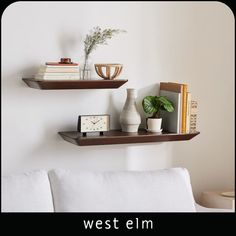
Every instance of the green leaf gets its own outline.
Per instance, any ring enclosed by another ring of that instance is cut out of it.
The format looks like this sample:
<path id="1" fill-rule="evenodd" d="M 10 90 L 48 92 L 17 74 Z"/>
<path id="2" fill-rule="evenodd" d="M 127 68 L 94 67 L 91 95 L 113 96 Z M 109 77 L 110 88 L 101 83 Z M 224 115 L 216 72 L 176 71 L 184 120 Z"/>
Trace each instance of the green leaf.
<path id="1" fill-rule="evenodd" d="M 158 96 L 158 100 L 163 104 L 171 104 L 171 102 L 167 99 L 168 98 L 164 96 L 160 96 L 159 98 Z"/>
<path id="2" fill-rule="evenodd" d="M 158 96 L 160 97 L 154 96 L 147 96 L 143 99 L 142 103 L 143 107 L 145 113 L 149 114 L 153 114 L 153 116 L 159 115 L 158 114 L 160 109 L 161 110 L 165 110 L 169 112 L 173 112 L 174 111 L 174 107 L 173 104 L 167 97 L 163 96 Z"/>
<path id="3" fill-rule="evenodd" d="M 166 104 L 162 106 L 164 107 L 166 111 L 171 112 L 175 111 L 174 110 L 174 107 L 170 104 Z"/>
<path id="4" fill-rule="evenodd" d="M 150 114 L 156 113 L 158 110 L 157 111 L 158 106 L 156 98 L 153 96 L 147 96 L 143 99 L 142 104 L 143 108 L 145 113 Z"/>
<path id="5" fill-rule="evenodd" d="M 172 102 L 167 99 L 168 98 L 164 96 L 160 96 L 159 99 L 160 103 L 161 101 L 161 106 L 163 110 L 165 110 L 169 112 L 173 112 L 174 110 L 174 108 Z"/>

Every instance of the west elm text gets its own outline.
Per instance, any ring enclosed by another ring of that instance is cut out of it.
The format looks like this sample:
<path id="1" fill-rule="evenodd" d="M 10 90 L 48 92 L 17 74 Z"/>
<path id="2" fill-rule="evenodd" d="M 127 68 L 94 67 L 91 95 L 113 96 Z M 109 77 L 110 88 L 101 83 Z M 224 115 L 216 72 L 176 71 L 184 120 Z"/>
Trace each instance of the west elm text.
<path id="1" fill-rule="evenodd" d="M 112 219 L 114 220 L 106 219 L 108 220 L 83 220 L 85 230 L 86 229 L 108 229 L 116 229 L 118 230 L 120 226 L 119 221 L 117 218 Z M 136 218 L 132 220 L 130 219 L 125 222 L 125 225 L 126 229 L 132 230 L 133 229 L 153 229 L 153 221 L 151 220 L 141 220 L 138 218 Z"/>

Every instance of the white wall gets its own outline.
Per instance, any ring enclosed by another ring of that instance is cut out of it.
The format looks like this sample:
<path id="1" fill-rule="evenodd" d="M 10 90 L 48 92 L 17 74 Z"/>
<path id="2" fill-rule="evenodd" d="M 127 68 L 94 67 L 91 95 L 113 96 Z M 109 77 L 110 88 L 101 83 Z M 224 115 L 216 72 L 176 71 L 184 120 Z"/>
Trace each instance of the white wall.
<path id="1" fill-rule="evenodd" d="M 234 18 L 231 10 L 224 4 L 217 2 L 88 2 L 16 2 L 6 9 L 2 18 L 2 145 L 2 173 L 6 174 L 41 168 L 47 169 L 56 168 L 98 170 L 147 170 L 178 166 L 185 166 L 190 172 L 194 192 L 197 199 L 202 190 L 226 189 L 234 187 Z M 150 94 L 158 94 L 159 81 L 173 81 L 187 83 L 194 98 L 199 102 L 198 121 L 198 128 L 202 133 L 191 141 L 167 143 L 78 147 L 62 140 L 56 132 L 76 129 L 77 118 L 78 114 L 89 114 L 110 113 L 112 117 L 112 128 L 119 128 L 119 115 L 126 98 L 126 87 L 137 87 L 139 94 L 137 103 L 144 118 L 144 114 L 141 109 L 141 101 L 144 96 Z M 125 64 L 121 78 L 130 80 L 118 90 L 70 90 L 52 91 L 29 89 L 20 78 L 35 74 L 39 66 L 47 61 L 57 61 L 61 57 L 71 57 L 73 61 L 81 61 L 83 45 L 82 38 L 93 27 L 98 25 L 103 28 L 108 27 L 124 29 L 129 32 L 115 36 L 106 46 L 99 46 L 92 56 L 93 63 L 116 62 Z"/>

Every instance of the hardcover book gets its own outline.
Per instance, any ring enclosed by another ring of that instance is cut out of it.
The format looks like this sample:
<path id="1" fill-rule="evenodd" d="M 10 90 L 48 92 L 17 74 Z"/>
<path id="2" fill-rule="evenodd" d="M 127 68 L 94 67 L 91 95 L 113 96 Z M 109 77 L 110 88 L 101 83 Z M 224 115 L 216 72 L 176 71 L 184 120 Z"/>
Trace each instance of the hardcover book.
<path id="1" fill-rule="evenodd" d="M 68 67 L 73 66 L 78 66 L 78 63 L 67 63 L 53 62 L 47 62 L 44 64 L 54 66 L 70 66 Z"/>
<path id="2" fill-rule="evenodd" d="M 65 73 L 79 73 L 79 66 L 69 66 L 71 67 L 67 66 L 41 66 L 39 70 L 39 73 L 62 73 L 60 72 Z"/>
<path id="3" fill-rule="evenodd" d="M 188 85 L 186 84 L 181 84 L 177 83 L 169 82 L 170 84 L 178 86 L 181 86 L 182 88 L 181 92 L 182 96 L 182 106 L 181 123 L 181 133 L 186 133 L 186 126 L 187 110 L 187 95 Z"/>
<path id="4" fill-rule="evenodd" d="M 193 101 L 192 99 L 191 104 L 190 119 L 190 133 L 196 132 L 197 128 L 197 105 L 198 107 L 197 101 Z"/>
<path id="5" fill-rule="evenodd" d="M 80 77 L 78 73 L 73 74 L 75 75 L 71 74 L 68 73 L 68 75 L 50 75 L 36 74 L 35 79 L 38 80 L 52 80 L 54 81 L 61 80 L 59 81 L 64 80 L 80 80 Z"/>
<path id="6" fill-rule="evenodd" d="M 189 91 L 187 94 L 187 109 L 186 114 L 187 112 L 186 121 L 186 133 L 190 133 L 190 121 L 191 107 L 191 94 Z"/>
<path id="7" fill-rule="evenodd" d="M 161 82 L 160 85 L 160 94 L 161 96 L 165 96 L 172 102 L 174 107 L 174 111 L 173 112 L 161 111 L 161 115 L 163 124 L 162 123 L 163 130 L 170 132 L 177 133 L 181 133 L 181 125 L 182 119 L 181 121 L 182 105 L 182 86 L 177 85 L 179 84 L 165 83 Z"/>

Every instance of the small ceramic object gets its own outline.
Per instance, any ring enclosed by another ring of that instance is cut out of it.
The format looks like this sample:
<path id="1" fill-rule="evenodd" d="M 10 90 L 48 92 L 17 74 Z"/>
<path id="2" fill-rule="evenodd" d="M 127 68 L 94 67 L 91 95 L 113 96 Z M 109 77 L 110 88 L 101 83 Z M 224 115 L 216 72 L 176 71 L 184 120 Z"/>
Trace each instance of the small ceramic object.
<path id="1" fill-rule="evenodd" d="M 59 63 L 62 64 L 72 64 L 71 58 L 61 58 Z"/>

